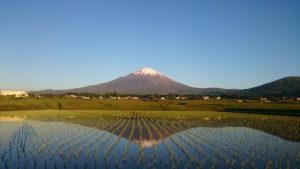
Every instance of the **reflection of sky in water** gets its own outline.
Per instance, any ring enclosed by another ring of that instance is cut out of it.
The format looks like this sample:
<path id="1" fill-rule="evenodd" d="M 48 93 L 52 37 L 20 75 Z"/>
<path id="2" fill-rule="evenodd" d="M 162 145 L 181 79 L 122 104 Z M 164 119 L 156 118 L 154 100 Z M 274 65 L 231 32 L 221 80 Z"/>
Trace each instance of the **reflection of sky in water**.
<path id="1" fill-rule="evenodd" d="M 163 140 L 134 140 L 130 142 L 126 139 L 105 131 L 73 124 L 57 122 L 46 122 L 27 121 L 23 122 L 0 122 L 0 168 L 71 168 L 148 168 L 169 168 L 173 167 L 182 168 L 186 167 L 191 168 L 201 167 L 208 168 L 242 168 L 264 168 L 268 165 L 273 168 L 286 167 L 296 168 L 300 166 L 298 156 L 300 147 L 299 143 L 287 141 L 277 137 L 253 129 L 240 127 L 236 128 L 232 127 L 222 128 L 196 128 L 187 130 L 168 137 Z"/>

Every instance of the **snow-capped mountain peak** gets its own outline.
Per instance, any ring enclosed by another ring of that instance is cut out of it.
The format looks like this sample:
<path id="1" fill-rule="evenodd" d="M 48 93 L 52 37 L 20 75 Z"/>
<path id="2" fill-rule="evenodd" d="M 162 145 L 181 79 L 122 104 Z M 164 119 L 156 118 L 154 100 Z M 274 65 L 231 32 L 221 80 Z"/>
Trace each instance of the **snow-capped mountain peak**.
<path id="1" fill-rule="evenodd" d="M 145 75 L 154 76 L 159 75 L 163 75 L 161 73 L 151 68 L 147 67 L 146 67 L 144 68 L 143 68 L 133 73 L 135 75 L 143 75 L 141 76 Z"/>

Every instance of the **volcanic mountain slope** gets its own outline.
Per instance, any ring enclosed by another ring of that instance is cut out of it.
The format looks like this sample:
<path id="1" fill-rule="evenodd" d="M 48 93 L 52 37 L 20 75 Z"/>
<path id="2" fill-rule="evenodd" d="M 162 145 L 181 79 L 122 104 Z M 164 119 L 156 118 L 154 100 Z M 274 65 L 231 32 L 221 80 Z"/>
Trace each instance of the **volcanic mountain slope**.
<path id="1" fill-rule="evenodd" d="M 139 70 L 124 77 L 119 78 L 106 83 L 75 89 L 69 91 L 76 92 L 100 93 L 111 92 L 123 93 L 134 94 L 143 94 L 156 93 L 163 94 L 172 93 L 176 93 L 184 91 L 190 89 L 190 87 L 175 81 L 174 81 L 163 75 L 161 73 L 150 68 L 144 68 Z"/>
<path id="2" fill-rule="evenodd" d="M 175 81 L 171 79 L 159 72 L 153 69 L 145 67 L 141 69 L 126 76 L 118 78 L 109 82 L 90 86 L 79 88 L 64 90 L 45 90 L 37 92 L 42 94 L 67 93 L 72 93 L 70 92 L 79 93 L 88 93 L 103 94 L 109 92 L 116 92 L 122 94 L 167 94 L 171 93 L 176 94 L 218 94 L 226 92 L 228 90 L 216 88 L 194 88 L 181 83 Z"/>
<path id="3" fill-rule="evenodd" d="M 280 79 L 260 86 L 248 89 L 242 90 L 236 92 L 236 95 L 255 96 L 300 96 L 300 77 L 287 77 Z"/>

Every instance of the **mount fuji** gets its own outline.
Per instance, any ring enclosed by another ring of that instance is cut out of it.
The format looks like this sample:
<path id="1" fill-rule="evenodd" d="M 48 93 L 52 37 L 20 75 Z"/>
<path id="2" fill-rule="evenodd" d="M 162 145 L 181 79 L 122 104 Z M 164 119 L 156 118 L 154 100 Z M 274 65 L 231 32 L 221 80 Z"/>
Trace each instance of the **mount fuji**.
<path id="1" fill-rule="evenodd" d="M 116 92 L 120 94 L 170 94 L 168 93 L 177 94 L 220 94 L 228 92 L 229 90 L 217 88 L 195 88 L 181 83 L 173 80 L 159 72 L 149 67 L 145 67 L 127 75 L 128 76 L 121 77 L 106 83 L 104 83 L 78 88 L 63 90 L 45 90 L 36 92 L 34 93 L 47 94 L 53 94 L 70 93 L 74 92 L 75 93 L 86 93 L 103 94 L 109 92 Z"/>

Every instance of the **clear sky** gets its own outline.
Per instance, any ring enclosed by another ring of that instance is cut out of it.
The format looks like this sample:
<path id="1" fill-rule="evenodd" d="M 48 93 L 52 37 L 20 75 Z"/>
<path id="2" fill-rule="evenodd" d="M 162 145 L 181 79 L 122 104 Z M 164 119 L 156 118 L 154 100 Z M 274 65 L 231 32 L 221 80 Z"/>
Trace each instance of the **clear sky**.
<path id="1" fill-rule="evenodd" d="M 300 76 L 300 0 L 180 0 L 94 0 L 50 0 L 46 1 L 36 0 L 0 0 L 0 89 L 14 89 L 37 90 L 50 88 L 55 89 L 64 89 L 102 83 L 130 73 L 142 67 L 151 67 L 176 80 L 191 86 L 198 87 L 249 88 L 287 76 Z"/>

